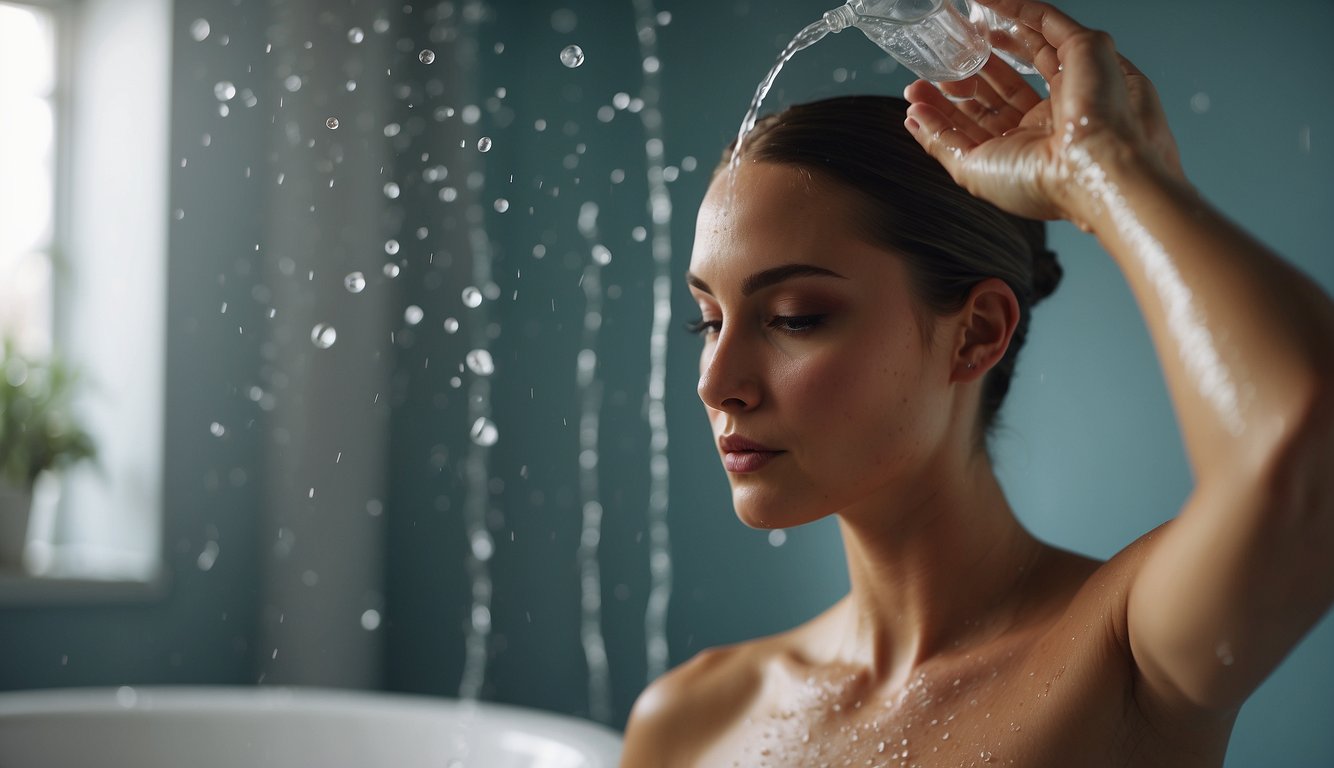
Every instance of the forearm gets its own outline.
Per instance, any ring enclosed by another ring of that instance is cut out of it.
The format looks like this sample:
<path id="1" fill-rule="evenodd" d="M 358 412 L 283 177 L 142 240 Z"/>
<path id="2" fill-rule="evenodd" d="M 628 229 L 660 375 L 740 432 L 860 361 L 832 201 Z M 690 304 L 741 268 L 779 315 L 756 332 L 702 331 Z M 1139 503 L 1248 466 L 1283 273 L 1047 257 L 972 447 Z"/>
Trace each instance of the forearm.
<path id="1" fill-rule="evenodd" d="M 1290 436 L 1318 399 L 1328 395 L 1334 348 L 1334 306 L 1321 288 L 1221 215 L 1186 184 L 1148 164 L 1118 161 L 1098 163 L 1091 160 L 1080 169 L 1079 187 L 1086 200 L 1087 223 L 1122 270 L 1145 317 L 1162 366 L 1197 481 L 1211 472 L 1230 473 L 1255 464 Z"/>

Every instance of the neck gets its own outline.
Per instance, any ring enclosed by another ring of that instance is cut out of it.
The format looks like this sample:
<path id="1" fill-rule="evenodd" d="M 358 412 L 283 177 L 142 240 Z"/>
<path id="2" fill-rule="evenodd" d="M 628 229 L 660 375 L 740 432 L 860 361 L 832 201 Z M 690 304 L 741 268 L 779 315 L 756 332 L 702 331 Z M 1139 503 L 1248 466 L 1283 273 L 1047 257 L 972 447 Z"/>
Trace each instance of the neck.
<path id="1" fill-rule="evenodd" d="M 867 666 L 880 680 L 904 680 L 920 663 L 941 654 L 964 649 L 1011 626 L 1017 615 L 1019 587 L 1036 567 L 1044 546 L 1023 528 L 1012 513 L 988 460 L 983 456 L 971 461 L 962 471 L 938 473 L 939 481 L 925 484 L 916 496 L 892 505 L 847 510 L 838 516 L 850 572 L 851 592 L 841 605 L 844 628 L 831 651 L 842 660 Z"/>

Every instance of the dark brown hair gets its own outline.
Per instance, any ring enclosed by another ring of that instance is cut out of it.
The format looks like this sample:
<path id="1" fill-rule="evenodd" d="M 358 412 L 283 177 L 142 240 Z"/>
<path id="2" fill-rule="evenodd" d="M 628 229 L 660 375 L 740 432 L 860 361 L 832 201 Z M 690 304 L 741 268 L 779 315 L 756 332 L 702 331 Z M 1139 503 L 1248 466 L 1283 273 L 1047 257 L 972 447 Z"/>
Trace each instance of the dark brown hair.
<path id="1" fill-rule="evenodd" d="M 961 189 L 936 160 L 929 156 L 903 127 L 908 103 L 900 98 L 880 96 L 850 96 L 797 105 L 759 120 L 743 146 L 743 161 L 764 162 L 801 167 L 855 192 L 864 204 L 852 214 L 863 234 L 872 242 L 903 255 L 918 305 L 915 309 L 926 347 L 931 347 L 934 318 L 961 310 L 973 286 L 992 276 L 1004 280 L 1014 293 L 1020 308 L 1020 318 L 1004 358 L 985 376 L 974 449 L 984 452 L 1010 385 L 1018 355 L 1025 341 L 1033 305 L 1056 289 L 1063 271 L 1046 245 L 1045 223 L 1011 215 Z M 715 174 L 726 169 L 735 142 L 729 145 Z"/>

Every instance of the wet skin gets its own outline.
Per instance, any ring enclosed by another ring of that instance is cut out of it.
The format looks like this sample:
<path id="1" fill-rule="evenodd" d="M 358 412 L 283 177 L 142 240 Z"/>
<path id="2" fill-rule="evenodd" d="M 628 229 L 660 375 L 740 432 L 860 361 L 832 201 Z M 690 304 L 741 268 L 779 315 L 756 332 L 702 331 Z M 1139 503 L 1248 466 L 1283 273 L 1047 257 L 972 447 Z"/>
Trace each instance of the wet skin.
<path id="1" fill-rule="evenodd" d="M 971 101 L 952 102 L 921 80 L 908 88 L 908 132 L 968 191 L 1020 216 L 1068 219 L 1094 235 L 1125 276 L 1149 326 L 1191 465 L 1196 487 L 1176 517 L 1103 563 L 1047 546 L 1018 525 L 985 455 L 971 450 L 982 376 L 1004 355 L 1018 317 L 1013 293 L 997 279 L 977 284 L 960 311 L 939 319 L 924 344 L 898 256 L 860 240 L 846 217 L 848 194 L 800 170 L 745 161 L 730 196 L 725 176 L 713 184 L 699 214 L 689 283 L 704 319 L 699 389 L 743 523 L 782 528 L 835 515 L 842 535 L 852 586 L 847 596 L 821 615 L 789 632 L 700 654 L 652 683 L 638 699 L 626 730 L 623 766 L 649 766 L 1221 766 L 1232 722 L 1243 702 L 1334 603 L 1334 411 L 1334 304 L 1323 290 L 1218 212 L 1186 182 L 1152 84 L 1101 35 L 1046 4 L 1021 0 L 978 0 L 1020 23 L 1010 52 L 1032 60 L 1051 87 L 1046 99 L 995 58 L 969 86 Z"/>
<path id="2" fill-rule="evenodd" d="M 1040 543 L 1017 524 L 986 460 L 967 451 L 980 379 L 963 358 L 995 362 L 1012 332 L 1009 300 L 1002 286 L 981 286 L 964 312 L 938 321 L 931 349 L 921 343 L 899 257 L 860 240 L 846 219 L 847 193 L 797 168 L 753 163 L 740 171 L 733 191 L 725 174 L 716 179 L 700 213 L 690 279 L 704 325 L 699 390 L 715 436 L 743 435 L 778 454 L 757 471 L 728 473 L 738 517 L 752 527 L 790 527 L 836 513 L 847 546 L 855 593 L 791 632 L 702 653 L 655 683 L 635 706 L 640 721 L 670 710 L 674 737 L 654 752 L 658 766 L 970 765 L 1207 766 L 1220 764 L 1234 714 L 1180 707 L 1139 695 L 1124 621 L 1129 580 L 1153 543 L 1152 534 L 1105 565 Z M 810 267 L 759 289 L 755 277 L 795 263 Z"/>

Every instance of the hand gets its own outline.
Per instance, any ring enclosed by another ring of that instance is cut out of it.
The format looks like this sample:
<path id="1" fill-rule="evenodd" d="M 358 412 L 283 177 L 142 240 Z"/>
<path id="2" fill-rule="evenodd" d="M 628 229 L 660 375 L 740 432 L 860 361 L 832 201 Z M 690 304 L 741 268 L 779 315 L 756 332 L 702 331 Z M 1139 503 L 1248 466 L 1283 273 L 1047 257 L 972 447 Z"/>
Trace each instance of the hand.
<path id="1" fill-rule="evenodd" d="M 1184 180 L 1177 150 L 1152 82 L 1116 50 L 1110 35 L 1086 28 L 1047 3 L 1018 0 L 976 0 L 1018 23 L 993 35 L 993 45 L 1033 64 L 1051 87 L 1046 100 L 998 56 L 993 56 L 978 74 L 960 82 L 941 84 L 951 98 L 921 79 L 908 86 L 904 95 L 911 103 L 905 125 L 923 147 L 945 167 L 955 181 L 975 195 L 1013 213 L 1035 219 L 1069 219 L 1087 230 L 1099 206 L 1098 171 L 1108 163 L 1141 163 L 1176 180 Z"/>

